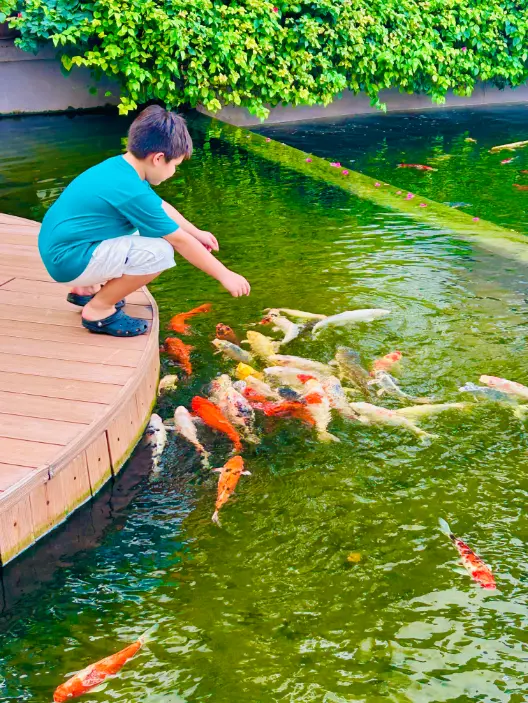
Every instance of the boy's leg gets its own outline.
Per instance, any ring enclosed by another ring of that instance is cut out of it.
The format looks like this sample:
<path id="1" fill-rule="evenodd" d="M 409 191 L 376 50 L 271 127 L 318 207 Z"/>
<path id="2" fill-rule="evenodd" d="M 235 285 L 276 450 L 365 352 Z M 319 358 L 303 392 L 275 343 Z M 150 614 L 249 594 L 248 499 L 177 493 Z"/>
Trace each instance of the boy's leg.
<path id="1" fill-rule="evenodd" d="M 161 272 L 142 275 L 131 275 L 125 274 L 118 278 L 113 279 L 104 284 L 98 293 L 96 293 L 91 301 L 83 307 L 82 314 L 83 319 L 90 321 L 97 321 L 102 320 L 115 313 L 115 304 L 128 295 L 154 280 Z"/>
<path id="2" fill-rule="evenodd" d="M 97 284 L 98 285 L 82 286 L 75 286 L 70 289 L 71 293 L 82 296 L 93 295 L 99 292 L 101 285 Z"/>

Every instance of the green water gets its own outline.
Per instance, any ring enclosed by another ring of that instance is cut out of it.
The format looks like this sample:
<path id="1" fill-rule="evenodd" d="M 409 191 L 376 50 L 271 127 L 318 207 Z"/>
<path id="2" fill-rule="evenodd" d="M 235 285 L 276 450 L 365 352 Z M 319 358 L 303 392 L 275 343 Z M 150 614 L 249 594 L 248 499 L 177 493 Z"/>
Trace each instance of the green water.
<path id="1" fill-rule="evenodd" d="M 393 113 L 318 120 L 314 122 L 261 126 L 256 131 L 303 150 L 342 164 L 344 168 L 351 168 L 416 194 L 428 197 L 438 202 L 461 202 L 469 204 L 461 211 L 528 234 L 528 192 L 517 191 L 512 184 L 528 185 L 528 175 L 520 172 L 528 169 L 528 149 L 490 153 L 491 147 L 528 139 L 527 104 L 502 106 L 490 106 L 459 110 L 429 110 L 404 113 Z M 437 172 L 424 172 L 396 167 L 401 163 L 426 164 L 436 168 Z M 507 165 L 500 162 L 513 157 L 513 161 Z M 468 137 L 476 142 L 467 142 Z"/>
<path id="2" fill-rule="evenodd" d="M 153 642 L 102 691 L 88 694 L 81 700 L 95 702 L 214 703 L 385 701 L 421 703 L 475 701 L 521 703 L 528 695 L 526 512 L 528 460 L 525 427 L 502 405 L 482 404 L 466 414 L 447 413 L 422 424 L 439 437 L 427 447 L 400 429 L 356 427 L 336 419 L 330 427 L 342 443 L 321 446 L 309 430 L 289 421 L 261 422 L 262 444 L 243 453 L 252 477 L 242 477 L 235 497 L 223 509 L 222 529 L 211 524 L 217 479 L 202 470 L 188 446 L 171 439 L 157 476 L 140 478 L 131 502 L 93 547 L 63 561 L 55 576 L 25 597 L 0 618 L 0 700 L 48 703 L 65 676 L 125 645 L 156 622 L 160 626 Z M 211 352 L 215 323 L 224 321 L 242 335 L 266 307 L 278 305 L 328 313 L 363 307 L 386 307 L 393 312 L 386 320 L 325 334 L 317 341 L 293 341 L 289 352 L 329 361 L 338 343 L 359 350 L 365 363 L 396 348 L 405 354 L 400 379 L 406 391 L 442 402 L 461 400 L 456 388 L 486 372 L 527 382 L 525 270 L 452 237 L 250 156 L 195 128 L 196 155 L 159 192 L 197 224 L 220 238 L 222 260 L 249 278 L 253 289 L 249 299 L 232 299 L 213 282 L 183 262 L 152 285 L 164 327 L 171 315 L 204 302 L 213 302 L 213 313 L 194 319 L 194 377 L 158 407 L 163 417 L 201 391 L 212 376 L 233 367 Z M 0 211 L 39 219 L 73 175 L 118 150 L 126 122 L 109 116 L 0 120 Z M 436 525 L 441 516 L 493 567 L 499 588 L 496 592 L 481 591 L 458 566 L 456 552 Z M 219 466 L 228 455 L 229 445 L 211 434 L 206 439 Z M 346 562 L 350 551 L 362 554 L 358 565 Z"/>

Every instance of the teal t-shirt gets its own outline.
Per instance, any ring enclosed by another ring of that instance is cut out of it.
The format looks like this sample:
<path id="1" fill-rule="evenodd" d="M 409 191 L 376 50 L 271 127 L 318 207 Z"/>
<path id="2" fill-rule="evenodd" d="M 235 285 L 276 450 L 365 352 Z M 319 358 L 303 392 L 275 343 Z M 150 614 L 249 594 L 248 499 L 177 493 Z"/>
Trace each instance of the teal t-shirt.
<path id="1" fill-rule="evenodd" d="M 137 230 L 143 237 L 163 237 L 177 230 L 179 226 L 163 211 L 162 200 L 123 157 L 119 155 L 108 159 L 81 174 L 71 182 L 47 212 L 40 230 L 38 244 L 42 259 L 50 275 L 58 282 L 69 282 L 80 276 L 89 264 L 93 251 L 102 241 L 131 234 Z"/>

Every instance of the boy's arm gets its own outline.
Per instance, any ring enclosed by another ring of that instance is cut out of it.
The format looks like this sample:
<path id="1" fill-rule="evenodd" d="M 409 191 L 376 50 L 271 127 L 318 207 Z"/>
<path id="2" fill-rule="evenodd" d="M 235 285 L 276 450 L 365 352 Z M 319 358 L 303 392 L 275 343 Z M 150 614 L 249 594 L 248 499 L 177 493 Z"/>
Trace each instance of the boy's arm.
<path id="1" fill-rule="evenodd" d="M 249 295 L 250 291 L 250 286 L 247 280 L 238 274 L 229 270 L 198 242 L 196 238 L 189 233 L 181 226 L 178 230 L 164 237 L 173 247 L 177 252 L 193 265 L 220 282 L 222 286 L 231 293 L 234 297 L 238 297 L 242 295 Z"/>
<path id="2" fill-rule="evenodd" d="M 178 211 L 171 205 L 165 201 L 163 201 L 162 206 L 167 215 L 173 220 L 189 234 L 199 241 L 204 246 L 210 251 L 212 250 L 217 251 L 219 250 L 219 246 L 217 240 L 211 233 L 198 228 L 190 222 Z"/>

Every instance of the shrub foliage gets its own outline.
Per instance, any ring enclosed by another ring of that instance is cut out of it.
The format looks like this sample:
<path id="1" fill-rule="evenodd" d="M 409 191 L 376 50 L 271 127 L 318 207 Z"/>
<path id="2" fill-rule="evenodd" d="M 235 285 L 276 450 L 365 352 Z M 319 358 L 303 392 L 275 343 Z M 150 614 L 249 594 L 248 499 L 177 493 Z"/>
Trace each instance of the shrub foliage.
<path id="1" fill-rule="evenodd" d="M 76 64 L 117 78 L 122 86 L 120 110 L 124 113 L 149 100 L 159 100 L 170 106 L 202 104 L 213 112 L 223 105 L 244 105 L 254 114 L 265 118 L 268 107 L 283 102 L 293 104 L 327 104 L 345 89 L 369 94 L 373 104 L 382 107 L 378 94 L 383 88 L 398 87 L 403 91 L 429 94 L 435 102 L 442 103 L 449 88 L 462 95 L 471 93 L 477 80 L 489 81 L 500 87 L 520 85 L 528 79 L 528 0 L 301 0 L 295 1 L 267 0 L 24 0 L 20 15 L 13 21 L 23 34 L 18 45 L 27 50 L 35 50 L 41 42 L 52 41 L 58 49 L 66 71 Z"/>

